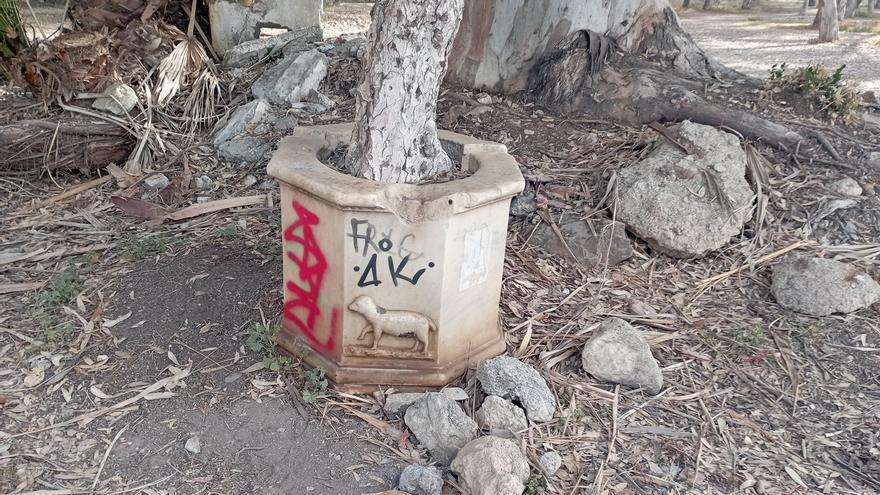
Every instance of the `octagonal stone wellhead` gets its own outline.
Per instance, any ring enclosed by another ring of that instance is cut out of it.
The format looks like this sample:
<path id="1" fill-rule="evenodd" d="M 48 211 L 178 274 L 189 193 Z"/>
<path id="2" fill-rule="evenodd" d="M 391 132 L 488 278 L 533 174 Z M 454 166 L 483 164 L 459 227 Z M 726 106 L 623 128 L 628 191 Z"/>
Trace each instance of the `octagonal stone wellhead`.
<path id="1" fill-rule="evenodd" d="M 322 162 L 335 148 L 348 144 L 353 127 L 351 123 L 299 128 L 281 141 L 268 166 L 268 173 L 281 183 L 284 302 L 279 345 L 296 354 L 304 345 L 310 349 L 304 359 L 310 365 L 323 368 L 332 381 L 344 389 L 370 389 L 383 385 L 427 387 L 443 386 L 468 368 L 506 350 L 498 315 L 510 199 L 525 187 L 519 166 L 503 145 L 444 131 L 438 133 L 445 150 L 470 176 L 446 182 L 421 185 L 380 183 L 341 173 Z"/>

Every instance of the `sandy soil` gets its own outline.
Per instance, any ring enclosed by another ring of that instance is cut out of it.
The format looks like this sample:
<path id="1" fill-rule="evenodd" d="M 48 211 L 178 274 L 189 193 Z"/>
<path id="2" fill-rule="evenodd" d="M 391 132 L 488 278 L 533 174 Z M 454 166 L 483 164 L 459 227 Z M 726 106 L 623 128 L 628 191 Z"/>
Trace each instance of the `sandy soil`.
<path id="1" fill-rule="evenodd" d="M 815 12 L 811 10 L 803 17 L 798 16 L 796 11 L 784 13 L 704 13 L 697 11 L 689 11 L 682 14 L 683 25 L 701 46 L 725 65 L 756 77 L 766 78 L 772 65 L 785 62 L 792 66 L 820 63 L 830 67 L 836 67 L 846 63 L 845 78 L 860 82 L 861 90 L 880 90 L 880 34 L 841 31 L 841 40 L 836 43 L 816 44 L 817 32 L 808 28 Z"/>

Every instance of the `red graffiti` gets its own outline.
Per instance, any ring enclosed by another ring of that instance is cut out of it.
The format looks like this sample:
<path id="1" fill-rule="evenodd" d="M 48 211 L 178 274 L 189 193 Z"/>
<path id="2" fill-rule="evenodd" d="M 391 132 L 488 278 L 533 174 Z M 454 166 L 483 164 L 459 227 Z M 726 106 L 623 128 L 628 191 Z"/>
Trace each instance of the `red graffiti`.
<path id="1" fill-rule="evenodd" d="M 318 305 L 318 301 L 327 267 L 327 262 L 313 234 L 312 227 L 318 225 L 319 217 L 298 202 L 294 200 L 292 204 L 297 219 L 284 231 L 284 241 L 301 246 L 301 253 L 297 254 L 292 251 L 287 251 L 287 257 L 297 265 L 298 273 L 287 280 L 286 289 L 292 293 L 292 297 L 284 305 L 284 316 L 293 323 L 316 351 L 326 354 L 336 348 L 336 338 L 339 333 L 339 309 L 333 309 L 331 313 L 330 334 L 326 341 L 322 341 L 315 335 L 315 327 L 321 320 L 322 313 Z"/>

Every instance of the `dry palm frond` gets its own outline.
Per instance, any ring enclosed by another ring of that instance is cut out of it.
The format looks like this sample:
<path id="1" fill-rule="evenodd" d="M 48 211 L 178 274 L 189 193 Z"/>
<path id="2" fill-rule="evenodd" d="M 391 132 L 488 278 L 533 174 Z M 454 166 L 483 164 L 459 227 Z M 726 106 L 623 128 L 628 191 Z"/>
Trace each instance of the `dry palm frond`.
<path id="1" fill-rule="evenodd" d="M 761 234 L 766 223 L 768 200 L 771 189 L 769 174 L 769 164 L 764 156 L 759 152 L 750 143 L 745 143 L 746 159 L 747 171 L 753 186 L 756 199 L 755 203 L 754 224 L 753 228 L 754 234 L 754 242 L 758 245 L 762 245 L 764 241 Z"/>
<path id="2" fill-rule="evenodd" d="M 862 261 L 863 262 L 876 264 L 880 263 L 880 243 L 869 243 L 865 244 L 835 245 L 821 245 L 818 250 L 823 251 L 827 254 L 831 254 L 837 259 L 846 259 Z"/>
<path id="3" fill-rule="evenodd" d="M 159 79 L 156 94 L 156 105 L 165 106 L 180 90 L 188 78 L 191 80 L 197 78 L 208 62 L 208 56 L 206 51 L 199 41 L 194 38 L 195 13 L 196 0 L 193 0 L 188 30 L 186 37 L 176 44 L 172 52 L 161 61 L 158 67 L 158 75 Z"/>
<path id="4" fill-rule="evenodd" d="M 188 117 L 188 133 L 192 137 L 198 129 L 212 125 L 216 116 L 215 108 L 221 95 L 221 89 L 220 82 L 209 64 L 202 72 L 193 83 L 192 89 L 187 98 L 184 107 L 184 112 Z"/>

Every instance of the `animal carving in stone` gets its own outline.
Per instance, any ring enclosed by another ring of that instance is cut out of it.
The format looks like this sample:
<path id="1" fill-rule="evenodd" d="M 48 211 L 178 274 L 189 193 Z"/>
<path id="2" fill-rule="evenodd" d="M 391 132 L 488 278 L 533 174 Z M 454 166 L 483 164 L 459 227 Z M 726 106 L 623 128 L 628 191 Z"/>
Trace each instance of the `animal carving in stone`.
<path id="1" fill-rule="evenodd" d="M 374 334 L 372 349 L 376 349 L 383 334 L 388 334 L 400 337 L 411 336 L 415 339 L 412 349 L 414 352 L 421 344 L 421 352 L 426 352 L 429 340 L 429 332 L 437 330 L 436 324 L 428 317 L 417 312 L 401 310 L 388 310 L 376 304 L 371 297 L 362 295 L 358 297 L 349 305 L 349 309 L 363 316 L 368 322 L 357 339 L 362 341 L 371 330 Z"/>

